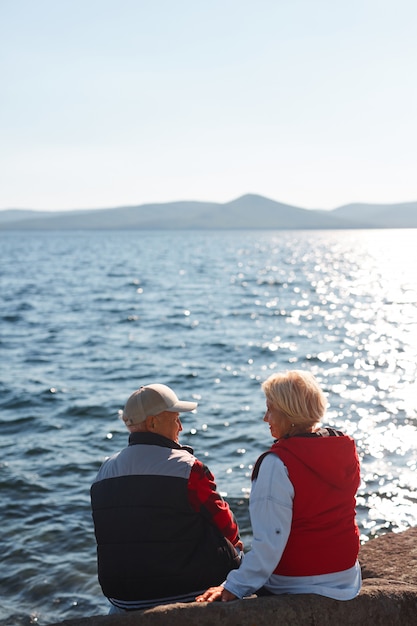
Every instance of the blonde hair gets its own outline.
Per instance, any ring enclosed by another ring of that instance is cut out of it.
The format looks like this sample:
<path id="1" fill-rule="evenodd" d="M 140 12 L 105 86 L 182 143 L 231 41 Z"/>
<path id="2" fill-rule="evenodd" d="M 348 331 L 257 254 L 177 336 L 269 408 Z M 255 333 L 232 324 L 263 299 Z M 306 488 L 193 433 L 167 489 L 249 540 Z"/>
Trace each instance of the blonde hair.
<path id="1" fill-rule="evenodd" d="M 321 420 L 325 412 L 327 404 L 326 398 L 313 375 L 307 372 L 299 370 L 291 370 L 286 372 L 272 374 L 262 385 L 262 389 L 267 399 L 273 407 L 282 412 L 288 420 L 290 426 L 299 432 L 308 431 Z"/>

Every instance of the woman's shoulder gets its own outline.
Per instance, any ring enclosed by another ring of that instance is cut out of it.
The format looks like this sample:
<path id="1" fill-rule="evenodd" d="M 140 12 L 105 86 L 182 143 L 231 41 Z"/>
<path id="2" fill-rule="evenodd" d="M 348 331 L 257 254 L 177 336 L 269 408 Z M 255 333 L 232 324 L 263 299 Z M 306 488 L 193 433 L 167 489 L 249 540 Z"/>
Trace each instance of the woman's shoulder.
<path id="1" fill-rule="evenodd" d="M 263 468 L 263 472 L 267 471 L 270 468 L 275 468 L 279 467 L 285 470 L 285 466 L 281 459 L 271 449 L 261 454 L 257 460 L 254 466 L 252 474 L 252 480 L 254 480 L 258 477 L 261 467 Z"/>

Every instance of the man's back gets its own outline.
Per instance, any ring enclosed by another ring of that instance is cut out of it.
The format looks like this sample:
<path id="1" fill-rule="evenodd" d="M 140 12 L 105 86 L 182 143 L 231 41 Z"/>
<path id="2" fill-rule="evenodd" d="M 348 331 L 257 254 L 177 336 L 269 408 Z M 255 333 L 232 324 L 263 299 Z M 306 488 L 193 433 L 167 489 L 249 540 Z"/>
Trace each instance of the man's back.
<path id="1" fill-rule="evenodd" d="M 104 594 L 119 606 L 141 605 L 142 601 L 193 594 L 209 586 L 221 583 L 231 569 L 238 567 L 239 559 L 230 541 L 236 542 L 238 530 L 230 510 L 210 484 L 210 489 L 219 501 L 215 505 L 221 516 L 227 515 L 228 530 L 221 531 L 213 513 L 205 504 L 192 485 L 209 480 L 202 472 L 203 465 L 192 455 L 192 450 L 162 436 L 147 432 L 135 432 L 130 435 L 129 446 L 103 464 L 91 489 L 91 498 L 97 543 L 99 580 Z"/>

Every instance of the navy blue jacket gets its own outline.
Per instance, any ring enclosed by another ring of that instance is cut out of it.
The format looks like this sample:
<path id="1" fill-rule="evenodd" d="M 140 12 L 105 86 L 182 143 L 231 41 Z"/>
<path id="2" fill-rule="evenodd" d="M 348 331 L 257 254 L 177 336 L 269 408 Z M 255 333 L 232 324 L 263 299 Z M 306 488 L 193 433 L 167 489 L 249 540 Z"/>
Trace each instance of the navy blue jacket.
<path id="1" fill-rule="evenodd" d="M 104 462 L 91 488 L 91 500 L 97 545 L 99 582 L 106 597 L 127 601 L 134 601 L 168 597 L 205 589 L 223 582 L 230 570 L 239 566 L 239 559 L 233 545 L 221 532 L 204 506 L 197 510 L 190 497 L 189 483 L 193 465 L 200 462 L 192 455 L 192 449 L 152 433 L 132 433 L 129 438 L 129 446 Z M 222 501 L 234 520 L 227 504 Z"/>

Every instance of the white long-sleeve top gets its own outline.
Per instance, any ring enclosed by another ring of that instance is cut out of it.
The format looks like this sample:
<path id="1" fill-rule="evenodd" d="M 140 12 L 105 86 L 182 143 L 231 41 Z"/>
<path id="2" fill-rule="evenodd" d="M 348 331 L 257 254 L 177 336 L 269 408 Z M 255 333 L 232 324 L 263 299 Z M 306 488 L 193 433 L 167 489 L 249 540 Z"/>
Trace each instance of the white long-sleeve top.
<path id="1" fill-rule="evenodd" d="M 291 527 L 294 490 L 284 463 L 274 454 L 268 454 L 262 461 L 257 478 L 252 484 L 249 509 L 253 533 L 252 549 L 244 556 L 239 569 L 230 571 L 224 584 L 225 588 L 239 598 L 252 594 L 263 586 L 273 594 L 291 593 L 296 594 L 313 593 L 340 600 L 350 600 L 359 593 L 361 586 L 361 571 L 358 561 L 352 568 L 339 572 L 313 576 L 285 576 L 273 574 L 287 543 Z"/>

